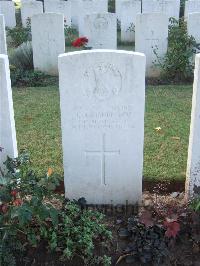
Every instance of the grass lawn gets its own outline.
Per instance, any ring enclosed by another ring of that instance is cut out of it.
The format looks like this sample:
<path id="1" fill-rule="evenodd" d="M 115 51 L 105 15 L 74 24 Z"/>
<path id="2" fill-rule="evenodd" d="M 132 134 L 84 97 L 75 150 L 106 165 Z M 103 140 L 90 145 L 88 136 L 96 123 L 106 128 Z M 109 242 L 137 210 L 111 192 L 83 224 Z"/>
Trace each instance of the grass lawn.
<path id="1" fill-rule="evenodd" d="M 185 175 L 190 118 L 191 106 L 192 86 L 168 86 L 148 86 L 146 94 L 145 136 L 144 163 L 144 177 L 149 180 L 174 179 L 184 179 Z M 18 149 L 27 149 L 30 153 L 34 168 L 41 172 L 45 173 L 48 167 L 53 167 L 54 171 L 63 175 L 62 164 L 61 135 L 60 124 L 59 95 L 58 86 L 50 87 L 26 88 L 14 88 L 13 92 L 16 124 L 18 145 Z M 159 126 L 161 129 L 156 130 Z"/>

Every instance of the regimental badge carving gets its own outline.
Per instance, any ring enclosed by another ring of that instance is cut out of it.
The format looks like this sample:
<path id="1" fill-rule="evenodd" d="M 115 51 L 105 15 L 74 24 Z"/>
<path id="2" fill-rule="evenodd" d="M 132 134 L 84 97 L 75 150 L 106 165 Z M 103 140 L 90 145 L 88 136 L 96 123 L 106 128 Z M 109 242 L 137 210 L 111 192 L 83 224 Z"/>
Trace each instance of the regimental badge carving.
<path id="1" fill-rule="evenodd" d="M 96 84 L 95 88 L 94 89 L 94 93 L 95 97 L 101 100 L 107 99 L 113 96 L 118 95 L 121 90 L 122 86 L 122 78 L 121 74 L 117 68 L 110 64 L 106 64 L 98 66 L 95 70 L 94 68 L 94 73 Z"/>
<path id="2" fill-rule="evenodd" d="M 88 87 L 86 92 L 87 96 L 89 96 L 93 95 L 96 99 L 101 100 L 106 100 L 114 96 L 117 96 L 120 92 L 122 88 L 122 76 L 120 72 L 114 65 L 107 63 L 99 63 L 99 64 L 90 69 L 86 71 L 85 70 L 84 77 L 89 79 L 88 80 Z"/>

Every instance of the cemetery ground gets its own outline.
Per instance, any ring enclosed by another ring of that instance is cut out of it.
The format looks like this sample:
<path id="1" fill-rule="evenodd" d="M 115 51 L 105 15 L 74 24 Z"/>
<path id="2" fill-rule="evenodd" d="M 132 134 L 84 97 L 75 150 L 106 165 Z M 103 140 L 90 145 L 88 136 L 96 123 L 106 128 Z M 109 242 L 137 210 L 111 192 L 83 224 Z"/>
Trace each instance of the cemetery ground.
<path id="1" fill-rule="evenodd" d="M 185 205 L 183 195 L 186 167 L 188 142 L 191 113 L 192 84 L 168 85 L 159 85 L 146 85 L 144 161 L 144 182 L 143 205 L 139 209 L 140 222 L 129 209 L 125 210 L 121 206 L 101 208 L 93 207 L 92 210 L 96 209 L 105 214 L 103 220 L 96 218 L 94 224 L 89 223 L 90 215 L 86 212 L 89 218 L 85 219 L 83 224 L 77 224 L 76 216 L 80 217 L 80 211 L 76 210 L 70 214 L 74 225 L 74 229 L 79 228 L 86 232 L 91 231 L 91 234 L 78 232 L 80 241 L 88 243 L 76 246 L 77 237 L 71 231 L 67 237 L 72 241 L 71 251 L 74 257 L 71 261 L 59 262 L 58 256 L 60 256 L 59 249 L 55 253 L 55 248 L 50 248 L 54 252 L 48 252 L 44 242 L 30 248 L 28 252 L 18 259 L 19 265 L 45 265 L 45 263 L 49 265 L 111 265 L 193 265 L 198 266 L 200 261 L 199 232 L 199 210 L 193 211 L 198 206 L 198 201 L 193 207 Z M 25 150 L 29 152 L 31 157 L 31 169 L 37 172 L 39 177 L 44 176 L 48 168 L 53 170 L 52 178 L 58 174 L 61 178 L 61 186 L 56 187 L 56 193 L 52 193 L 53 197 L 49 201 L 59 212 L 62 200 L 57 201 L 57 196 L 64 193 L 61 139 L 59 93 L 57 79 L 47 78 L 43 83 L 51 85 L 34 87 L 22 86 L 13 88 L 13 95 L 18 146 L 19 150 Z M 91 237 L 96 244 L 93 253 L 95 260 L 92 260 L 85 249 L 91 244 Z M 106 226 L 109 231 L 102 232 L 98 227 L 95 222 Z M 57 245 L 64 235 L 62 231 L 56 233 L 58 239 L 60 234 L 61 238 L 57 241 Z M 73 254 L 73 247 L 80 257 Z M 107 236 L 112 232 L 112 240 Z M 35 195 L 36 191 L 28 193 Z M 164 236 L 168 231 L 169 237 Z M 50 243 L 55 244 L 51 238 Z M 132 238 L 136 234 L 138 238 Z M 131 48 L 127 45 L 126 50 Z"/>
<path id="2" fill-rule="evenodd" d="M 104 223 L 112 233 L 112 240 L 107 241 L 107 247 L 96 246 L 94 253 L 98 256 L 107 256 L 111 258 L 112 264 L 123 265 L 150 265 L 149 256 L 154 259 L 153 265 L 198 265 L 200 259 L 199 254 L 199 217 L 190 207 L 187 211 L 182 191 L 185 177 L 189 131 L 192 90 L 192 84 L 188 85 L 149 85 L 146 89 L 145 139 L 144 156 L 144 171 L 145 191 L 143 197 L 143 206 L 140 210 L 140 221 L 127 219 L 133 216 L 129 213 L 129 209 L 125 210 L 119 206 L 117 208 L 109 207 L 97 209 L 105 214 Z M 13 87 L 13 93 L 18 144 L 19 149 L 29 151 L 31 158 L 31 167 L 43 177 L 47 168 L 51 169 L 62 177 L 63 173 L 61 143 L 59 97 L 58 83 L 52 86 L 40 87 Z M 29 250 L 28 261 L 34 265 L 42 265 L 46 263 L 52 265 L 82 265 L 80 258 L 76 257 L 70 262 L 56 262 L 58 253 L 47 253 L 44 246 L 40 246 Z M 145 241 L 150 241 L 144 235 L 152 234 L 152 240 L 154 233 L 159 235 L 157 245 L 163 246 L 157 254 L 153 248 L 153 239 L 151 245 L 151 251 L 145 251 Z M 159 229 L 158 224 L 167 220 L 172 227 L 168 227 L 170 238 L 163 240 L 164 231 Z M 144 246 L 136 257 L 134 251 L 128 252 L 130 245 L 136 245 L 139 251 L 140 237 L 144 242 Z M 131 236 L 138 230 L 140 236 L 134 244 Z M 170 190 L 165 189 L 169 186 L 163 185 L 163 180 L 173 182 Z M 64 186 L 57 188 L 58 195 L 64 192 Z M 110 265 L 105 257 L 104 262 L 99 259 L 101 265 Z M 90 260 L 90 266 L 98 263 Z M 49 201 L 55 203 L 55 197 Z M 179 181 L 175 186 L 174 181 Z M 141 262 L 137 264 L 138 258 Z"/>
<path id="3" fill-rule="evenodd" d="M 5 176 L 9 182 L 1 186 L 0 193 L 4 200 L 0 206 L 0 224 L 6 225 L 0 233 L 0 266 L 24 265 L 65 265 L 69 266 L 94 265 L 129 265 L 196 266 L 200 266 L 200 204 L 199 199 L 186 203 L 184 196 L 184 188 L 191 114 L 192 84 L 182 84 L 160 85 L 152 83 L 146 85 L 145 123 L 143 199 L 141 206 L 124 206 L 118 205 L 87 206 L 84 197 L 77 201 L 70 201 L 64 197 L 62 152 L 61 143 L 61 130 L 58 82 L 56 78 L 43 77 L 43 85 L 36 85 L 35 73 L 33 73 L 34 86 L 31 86 L 31 76 L 24 77 L 24 83 L 28 79 L 29 86 L 22 83 L 18 86 L 13 86 L 13 96 L 18 146 L 20 153 L 19 159 L 7 161 L 8 172 Z M 118 45 L 118 49 L 133 50 L 131 46 Z M 74 48 L 67 47 L 67 51 L 73 51 Z M 10 52 L 14 47 L 8 47 Z M 30 153 L 30 161 L 28 156 L 26 152 Z"/>

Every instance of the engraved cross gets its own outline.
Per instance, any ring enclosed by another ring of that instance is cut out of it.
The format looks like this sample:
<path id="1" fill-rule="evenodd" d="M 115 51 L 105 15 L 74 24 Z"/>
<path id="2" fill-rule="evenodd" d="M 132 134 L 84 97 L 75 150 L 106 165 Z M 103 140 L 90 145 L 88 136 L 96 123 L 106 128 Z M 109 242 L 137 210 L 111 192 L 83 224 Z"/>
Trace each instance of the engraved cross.
<path id="1" fill-rule="evenodd" d="M 106 137 L 105 132 L 102 136 L 101 150 L 86 150 L 85 153 L 87 155 L 92 155 L 92 156 L 96 155 L 101 157 L 101 181 L 103 185 L 106 185 L 106 170 L 105 172 L 106 164 L 106 156 L 113 155 L 115 155 L 120 154 L 120 150 L 107 150 L 106 147 Z"/>

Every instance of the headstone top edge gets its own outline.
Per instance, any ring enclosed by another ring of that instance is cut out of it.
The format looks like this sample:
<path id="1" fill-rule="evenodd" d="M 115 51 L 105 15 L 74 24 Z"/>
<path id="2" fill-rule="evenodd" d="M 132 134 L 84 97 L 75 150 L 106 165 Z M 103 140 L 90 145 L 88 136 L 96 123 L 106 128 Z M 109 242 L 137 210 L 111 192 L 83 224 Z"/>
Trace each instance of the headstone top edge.
<path id="1" fill-rule="evenodd" d="M 189 15 L 188 16 L 196 15 L 199 14 L 200 16 L 200 12 L 191 12 L 187 14 Z"/>
<path id="2" fill-rule="evenodd" d="M 36 18 L 41 16 L 46 17 L 50 14 L 55 16 L 59 17 L 59 16 L 64 18 L 64 15 L 62 13 L 54 12 L 44 12 L 46 13 L 42 13 L 34 14 L 31 18 L 31 19 Z"/>
<path id="3" fill-rule="evenodd" d="M 141 16 L 142 17 L 146 16 L 155 17 L 155 16 L 158 17 L 162 17 L 160 16 L 165 17 L 169 18 L 168 17 L 168 15 L 162 12 L 158 12 L 157 11 L 153 12 L 149 12 L 139 13 L 135 16 Z"/>
<path id="4" fill-rule="evenodd" d="M 91 54 L 103 54 L 108 53 L 126 55 L 130 55 L 139 57 L 144 58 L 146 57 L 144 53 L 136 52 L 121 50 L 104 49 L 94 49 L 92 50 L 88 50 L 78 51 L 66 53 L 61 54 L 58 56 L 60 60 L 61 59 L 67 57 L 76 56 L 74 55 Z"/>

